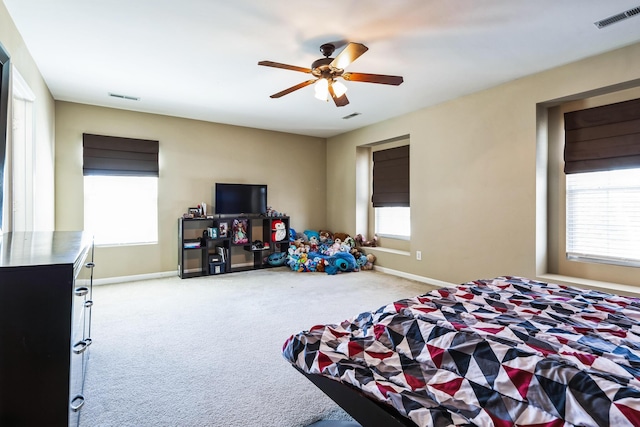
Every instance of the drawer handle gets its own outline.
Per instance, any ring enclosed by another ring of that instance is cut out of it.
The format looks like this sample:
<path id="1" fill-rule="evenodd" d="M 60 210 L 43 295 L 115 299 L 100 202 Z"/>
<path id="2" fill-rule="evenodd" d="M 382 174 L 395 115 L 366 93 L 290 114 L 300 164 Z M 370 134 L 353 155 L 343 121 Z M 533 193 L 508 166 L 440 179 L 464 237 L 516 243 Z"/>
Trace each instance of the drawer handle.
<path id="1" fill-rule="evenodd" d="M 91 300 L 86 300 L 84 303 L 84 307 L 87 308 L 88 308 L 92 307 L 93 303 L 93 301 Z"/>
<path id="2" fill-rule="evenodd" d="M 95 263 L 93 262 L 89 262 L 85 264 L 85 267 L 88 268 L 93 268 L 95 267 Z"/>
<path id="3" fill-rule="evenodd" d="M 88 287 L 83 286 L 75 289 L 75 295 L 78 296 L 82 296 L 86 295 L 89 291 Z"/>
<path id="4" fill-rule="evenodd" d="M 84 404 L 85 403 L 85 399 L 83 395 L 79 394 L 78 393 L 71 401 L 70 405 L 70 409 L 74 412 L 78 412 Z"/>
<path id="5" fill-rule="evenodd" d="M 82 353 L 87 349 L 91 342 L 87 343 L 87 341 L 86 340 L 82 340 L 78 342 L 73 346 L 73 353 L 77 354 L 81 354 Z"/>

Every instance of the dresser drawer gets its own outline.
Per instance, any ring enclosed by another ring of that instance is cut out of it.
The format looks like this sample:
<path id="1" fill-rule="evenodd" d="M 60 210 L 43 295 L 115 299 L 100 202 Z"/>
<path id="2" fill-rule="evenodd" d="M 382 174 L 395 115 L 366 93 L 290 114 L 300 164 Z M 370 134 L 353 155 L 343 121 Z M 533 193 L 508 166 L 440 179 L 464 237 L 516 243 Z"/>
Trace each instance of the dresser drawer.
<path id="1" fill-rule="evenodd" d="M 88 359 L 88 347 L 81 353 L 77 353 L 73 352 L 70 359 L 70 385 L 69 412 L 70 416 L 79 412 L 84 402 L 84 382 L 86 370 L 86 366 Z"/>

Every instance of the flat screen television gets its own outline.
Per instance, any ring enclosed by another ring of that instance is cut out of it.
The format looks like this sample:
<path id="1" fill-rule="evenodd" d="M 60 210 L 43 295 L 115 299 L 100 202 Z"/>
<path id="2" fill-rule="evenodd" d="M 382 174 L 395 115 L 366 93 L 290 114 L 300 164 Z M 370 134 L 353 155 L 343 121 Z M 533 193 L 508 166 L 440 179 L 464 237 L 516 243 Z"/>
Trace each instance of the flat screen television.
<path id="1" fill-rule="evenodd" d="M 245 184 L 215 183 L 215 213 L 220 215 L 241 214 L 261 214 L 266 212 L 267 204 L 267 185 L 259 184 Z"/>

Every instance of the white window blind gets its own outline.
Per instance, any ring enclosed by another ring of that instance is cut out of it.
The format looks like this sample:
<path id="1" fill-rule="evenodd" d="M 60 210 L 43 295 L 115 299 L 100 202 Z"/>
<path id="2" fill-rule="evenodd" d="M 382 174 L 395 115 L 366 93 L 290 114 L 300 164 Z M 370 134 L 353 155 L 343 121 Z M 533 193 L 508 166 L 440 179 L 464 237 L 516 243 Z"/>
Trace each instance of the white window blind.
<path id="1" fill-rule="evenodd" d="M 380 236 L 404 239 L 408 239 L 410 236 L 410 207 L 379 207 L 375 209 L 375 233 Z"/>
<path id="2" fill-rule="evenodd" d="M 580 260 L 630 266 L 640 266 L 640 168 L 570 174 L 566 176 L 567 228 L 566 250 L 568 259 Z"/>

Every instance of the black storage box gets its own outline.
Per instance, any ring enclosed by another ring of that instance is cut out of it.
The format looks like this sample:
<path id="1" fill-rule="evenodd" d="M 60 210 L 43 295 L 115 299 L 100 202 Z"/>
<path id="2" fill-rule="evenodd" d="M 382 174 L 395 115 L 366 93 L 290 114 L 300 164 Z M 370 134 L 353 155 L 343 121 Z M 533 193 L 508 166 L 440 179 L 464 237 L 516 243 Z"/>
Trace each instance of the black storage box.
<path id="1" fill-rule="evenodd" d="M 212 275 L 225 273 L 225 264 L 222 262 L 210 262 L 209 265 L 209 273 Z"/>

